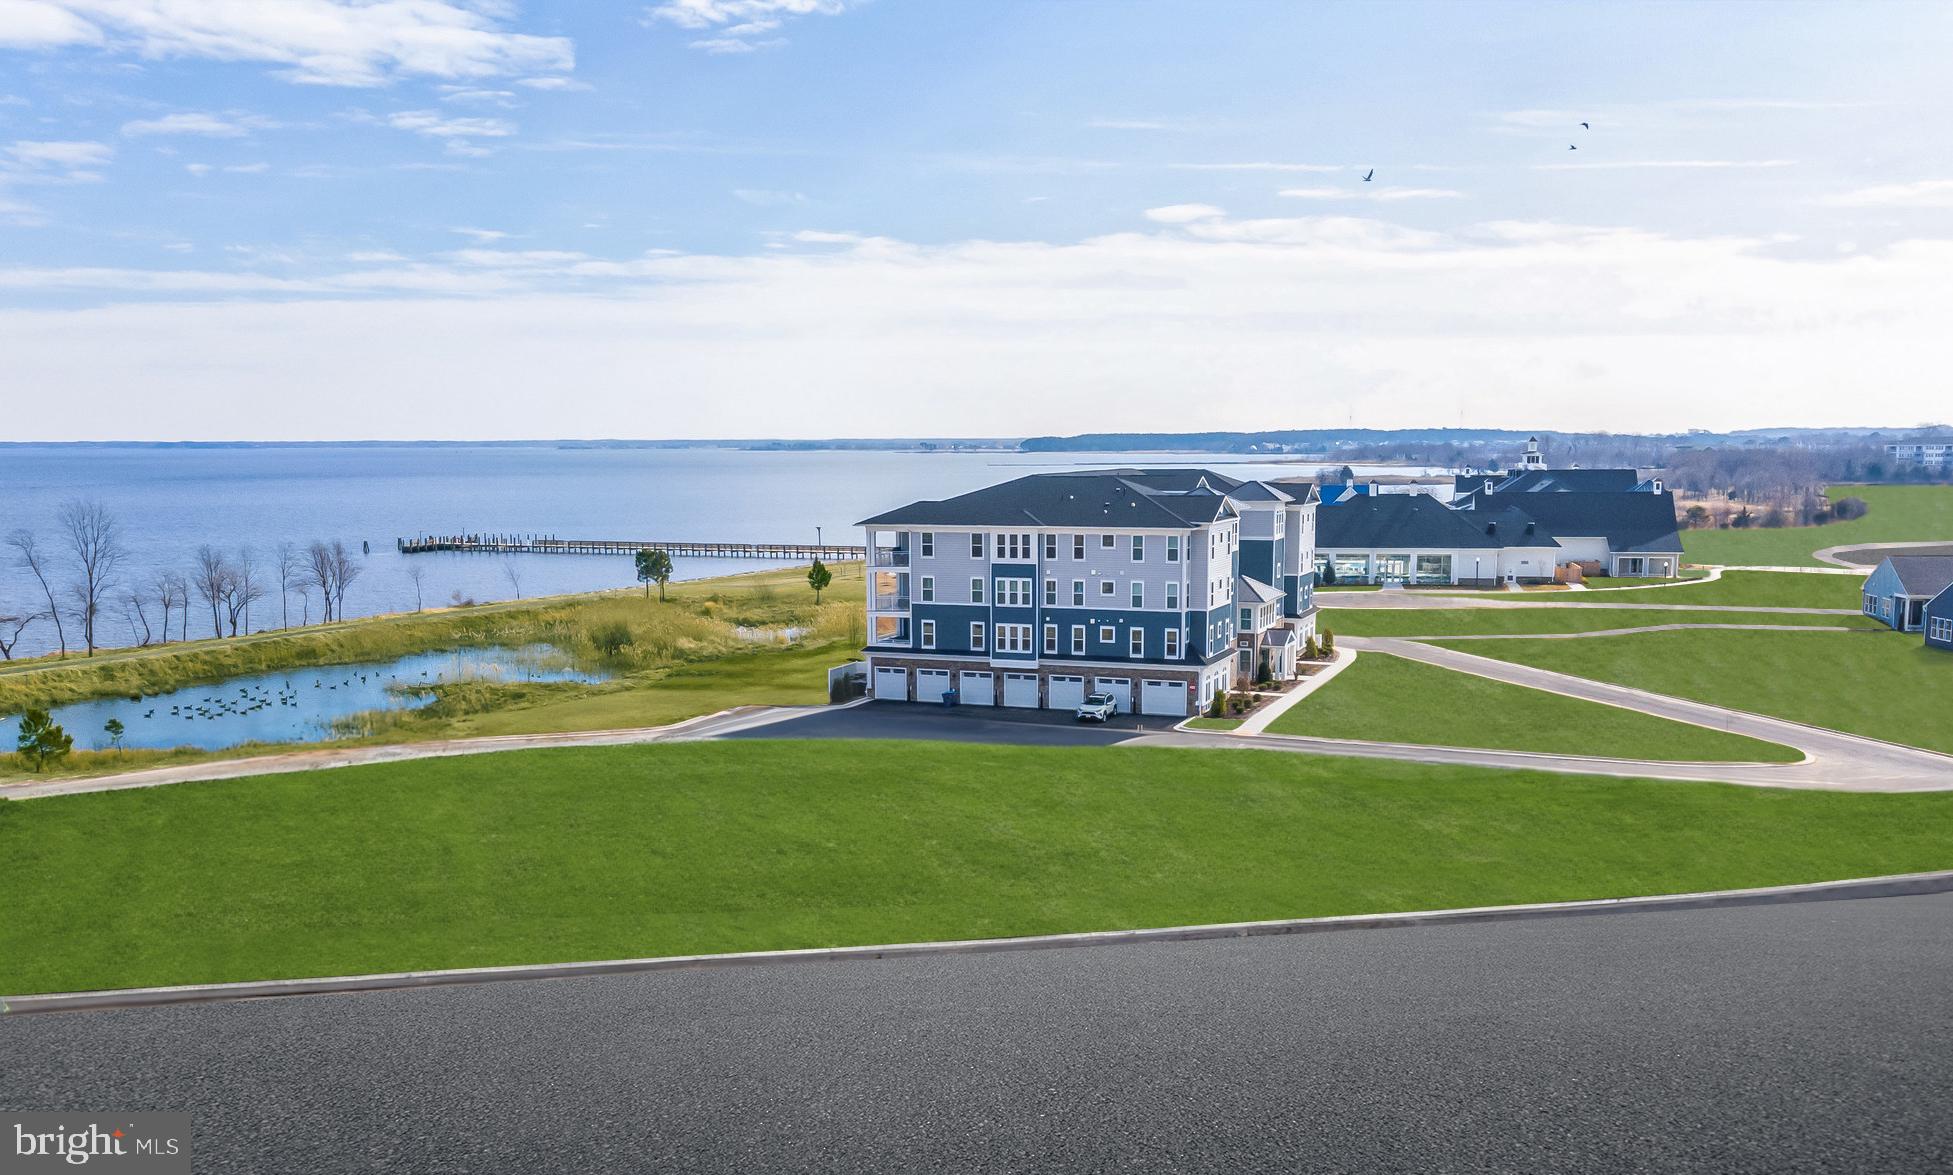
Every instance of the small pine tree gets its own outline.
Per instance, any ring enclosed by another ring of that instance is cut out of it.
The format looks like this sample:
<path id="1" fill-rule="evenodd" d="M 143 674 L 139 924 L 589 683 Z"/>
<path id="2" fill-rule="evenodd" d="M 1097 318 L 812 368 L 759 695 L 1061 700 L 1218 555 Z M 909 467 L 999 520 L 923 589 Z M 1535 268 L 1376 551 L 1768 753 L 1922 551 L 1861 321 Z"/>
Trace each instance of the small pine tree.
<path id="1" fill-rule="evenodd" d="M 112 717 L 104 724 L 104 731 L 110 739 L 111 745 L 119 754 L 126 729 L 120 719 Z"/>
<path id="2" fill-rule="evenodd" d="M 1226 690 L 1216 690 L 1209 704 L 1208 717 L 1217 719 L 1226 717 L 1228 696 Z"/>
<path id="3" fill-rule="evenodd" d="M 1333 631 L 1324 628 L 1321 633 L 1320 649 L 1324 658 L 1333 657 L 1335 650 L 1335 641 Z"/>
<path id="4" fill-rule="evenodd" d="M 42 772 L 48 763 L 65 757 L 72 750 L 73 740 L 58 724 L 54 723 L 48 711 L 41 709 L 29 709 L 21 716 L 17 738 L 17 749 L 21 756 L 32 764 L 36 773 Z"/>
<path id="5" fill-rule="evenodd" d="M 1303 651 L 1304 659 L 1313 661 L 1321 659 L 1321 650 L 1316 637 L 1312 634 L 1306 638 Z"/>
<path id="6" fill-rule="evenodd" d="M 1321 581 L 1324 586 L 1334 586 L 1337 582 L 1337 576 L 1333 563 L 1325 563 L 1322 574 Z"/>
<path id="7" fill-rule="evenodd" d="M 650 582 L 657 582 L 660 602 L 665 601 L 665 588 L 672 575 L 673 567 L 669 553 L 661 549 L 644 548 L 637 551 L 634 556 L 637 578 L 646 585 L 646 593 L 648 598 Z"/>
<path id="8" fill-rule="evenodd" d="M 831 583 L 833 577 L 831 572 L 819 559 L 815 559 L 807 575 L 807 580 L 816 594 L 816 604 L 820 604 L 821 594 Z"/>

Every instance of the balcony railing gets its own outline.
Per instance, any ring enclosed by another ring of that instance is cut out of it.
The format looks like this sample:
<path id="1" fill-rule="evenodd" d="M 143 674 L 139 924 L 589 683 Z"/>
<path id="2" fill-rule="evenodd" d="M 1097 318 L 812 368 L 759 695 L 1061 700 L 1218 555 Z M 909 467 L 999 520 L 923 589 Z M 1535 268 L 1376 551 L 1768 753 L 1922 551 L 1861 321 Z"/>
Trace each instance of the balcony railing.
<path id="1" fill-rule="evenodd" d="M 909 552 L 907 548 L 891 548 L 875 547 L 871 553 L 872 565 L 880 567 L 905 567 L 909 565 Z"/>
<path id="2" fill-rule="evenodd" d="M 872 597 L 872 606 L 874 611 L 881 612 L 910 612 L 911 601 L 909 596 L 897 594 L 878 594 Z"/>

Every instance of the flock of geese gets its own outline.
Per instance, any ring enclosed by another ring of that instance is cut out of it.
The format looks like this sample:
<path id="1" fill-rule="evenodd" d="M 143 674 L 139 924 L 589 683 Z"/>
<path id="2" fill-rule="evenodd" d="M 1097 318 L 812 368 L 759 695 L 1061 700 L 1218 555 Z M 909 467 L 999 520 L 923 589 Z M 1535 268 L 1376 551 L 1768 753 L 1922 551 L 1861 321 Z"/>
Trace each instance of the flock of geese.
<path id="1" fill-rule="evenodd" d="M 213 720 L 229 716 L 243 716 L 274 707 L 298 708 L 300 694 L 297 687 L 284 684 L 274 689 L 268 686 L 239 686 L 236 696 L 212 695 L 198 701 L 170 705 L 168 713 L 170 717 L 179 717 L 186 721 Z M 366 684 L 379 678 L 377 671 L 372 673 L 356 672 L 336 683 L 315 678 L 311 688 L 333 691 L 354 686 L 355 681 Z M 158 710 L 153 707 L 142 714 L 143 719 L 154 719 Z M 388 674 L 386 680 L 390 682 L 400 681 L 398 675 Z M 419 677 L 429 677 L 428 671 L 422 670 Z"/>

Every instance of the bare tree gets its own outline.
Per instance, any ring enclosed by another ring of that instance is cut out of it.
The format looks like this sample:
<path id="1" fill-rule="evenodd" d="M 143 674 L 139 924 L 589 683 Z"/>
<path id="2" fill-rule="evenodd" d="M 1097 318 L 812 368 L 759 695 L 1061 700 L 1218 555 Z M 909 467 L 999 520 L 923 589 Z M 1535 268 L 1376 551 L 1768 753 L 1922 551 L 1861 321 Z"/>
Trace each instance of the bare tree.
<path id="1" fill-rule="evenodd" d="M 424 582 L 426 574 L 424 565 L 417 563 L 410 563 L 406 572 L 407 577 L 413 585 L 415 593 L 416 604 L 415 609 L 416 613 L 421 613 Z"/>
<path id="2" fill-rule="evenodd" d="M 0 660 L 11 661 L 14 648 L 18 645 L 23 632 L 35 621 L 45 615 L 41 613 L 19 614 L 21 615 L 0 614 Z"/>
<path id="3" fill-rule="evenodd" d="M 300 554 L 295 544 L 285 540 L 277 546 L 277 570 L 281 599 L 281 628 L 289 628 L 289 593 L 299 579 L 303 565 Z"/>
<path id="4" fill-rule="evenodd" d="M 202 598 L 211 610 L 214 637 L 222 637 L 222 610 L 229 595 L 232 575 L 228 560 L 224 554 L 206 543 L 198 548 L 191 583 L 197 595 Z"/>
<path id="5" fill-rule="evenodd" d="M 250 606 L 266 594 L 265 587 L 258 579 L 258 569 L 251 549 L 247 546 L 241 549 L 233 566 L 231 627 L 233 636 L 238 635 L 238 613 L 242 612 L 244 632 L 248 635 L 251 630 L 250 619 Z"/>
<path id="6" fill-rule="evenodd" d="M 331 547 L 336 595 L 335 612 L 343 621 L 344 613 L 345 595 L 348 588 L 362 573 L 363 567 L 355 561 L 352 555 L 340 540 L 334 540 Z"/>
<path id="7" fill-rule="evenodd" d="M 502 564 L 502 568 L 504 576 L 510 584 L 514 594 L 514 598 L 518 600 L 522 599 L 521 572 L 519 567 L 514 559 L 505 559 Z"/>
<path id="8" fill-rule="evenodd" d="M 189 594 L 188 582 L 180 574 L 163 570 L 152 577 L 151 590 L 161 610 L 162 643 L 167 644 L 170 638 L 170 620 L 172 612 L 180 606 L 187 617 Z"/>
<path id="9" fill-rule="evenodd" d="M 61 526 L 77 564 L 80 578 L 71 586 L 89 657 L 97 646 L 95 624 L 108 590 L 113 584 L 116 571 L 125 555 L 116 518 L 99 502 L 91 499 L 75 499 L 64 504 L 58 513 Z"/>
<path id="10" fill-rule="evenodd" d="M 124 618 L 129 627 L 132 638 L 138 647 L 145 647 L 153 642 L 153 634 L 141 592 L 132 590 L 125 595 L 122 600 Z"/>
<path id="11" fill-rule="evenodd" d="M 13 530 L 7 537 L 7 543 L 15 549 L 20 564 L 30 570 L 37 580 L 42 589 L 48 605 L 47 617 L 51 618 L 56 628 L 60 657 L 66 657 L 65 631 L 58 606 L 47 577 L 48 564 L 46 556 L 39 548 L 34 533 L 24 528 Z"/>
<path id="12" fill-rule="evenodd" d="M 301 581 L 295 589 L 301 600 L 302 611 L 301 626 L 309 626 L 309 600 L 310 596 L 309 587 Z"/>
<path id="13" fill-rule="evenodd" d="M 315 540 L 307 546 L 305 571 L 310 583 L 318 589 L 322 605 L 322 623 L 330 623 L 332 619 L 335 583 L 335 567 L 331 548 L 322 541 Z"/>

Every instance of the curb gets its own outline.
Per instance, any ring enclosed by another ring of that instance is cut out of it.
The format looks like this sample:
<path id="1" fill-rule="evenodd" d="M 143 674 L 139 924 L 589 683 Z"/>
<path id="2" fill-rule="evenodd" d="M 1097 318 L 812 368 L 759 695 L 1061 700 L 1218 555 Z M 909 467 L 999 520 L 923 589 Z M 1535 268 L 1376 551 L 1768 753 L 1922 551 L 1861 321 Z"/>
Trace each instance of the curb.
<path id="1" fill-rule="evenodd" d="M 201 1003 L 440 986 L 806 962 L 834 962 L 1270 936 L 1358 930 L 1395 929 L 1606 914 L 1735 907 L 1932 894 L 1953 892 L 1953 870 L 1722 891 L 1382 914 L 1350 915 L 1002 938 L 680 956 L 620 960 L 389 973 L 335 977 L 125 989 L 0 997 L 0 1016 Z"/>

